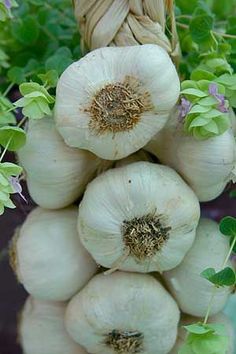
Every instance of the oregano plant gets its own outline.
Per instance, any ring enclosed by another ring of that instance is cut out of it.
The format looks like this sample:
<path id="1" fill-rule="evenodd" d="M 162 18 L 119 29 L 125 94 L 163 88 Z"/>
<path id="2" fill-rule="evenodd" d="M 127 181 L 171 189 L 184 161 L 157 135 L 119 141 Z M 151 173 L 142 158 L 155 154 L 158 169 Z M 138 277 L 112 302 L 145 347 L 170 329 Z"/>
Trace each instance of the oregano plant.
<path id="1" fill-rule="evenodd" d="M 193 324 L 184 327 L 188 334 L 185 342 L 178 354 L 200 354 L 204 353 L 211 354 L 226 354 L 228 350 L 229 339 L 223 324 L 208 323 L 209 316 L 214 298 L 215 294 L 217 288 L 227 286 L 233 287 L 236 283 L 236 275 L 235 270 L 227 266 L 227 264 L 233 252 L 235 252 L 236 238 L 236 218 L 228 216 L 222 219 L 220 223 L 219 228 L 222 234 L 229 238 L 230 248 L 228 253 L 222 265 L 222 270 L 216 270 L 213 268 L 207 268 L 199 275 L 206 279 L 213 284 L 212 289 L 212 294 L 204 320 L 200 322 Z"/>

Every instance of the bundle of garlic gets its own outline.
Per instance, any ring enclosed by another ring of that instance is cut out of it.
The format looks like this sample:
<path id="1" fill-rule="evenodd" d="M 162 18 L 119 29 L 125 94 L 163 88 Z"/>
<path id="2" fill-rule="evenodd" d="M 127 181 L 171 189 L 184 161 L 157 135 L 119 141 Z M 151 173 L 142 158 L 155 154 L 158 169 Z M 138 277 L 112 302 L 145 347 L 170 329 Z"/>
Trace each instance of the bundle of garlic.
<path id="1" fill-rule="evenodd" d="M 18 331 L 19 340 L 23 350 L 24 354 L 86 354 L 86 351 L 71 339 L 66 331 L 64 324 L 64 316 L 66 308 L 66 304 L 59 302 L 51 302 L 36 300 L 30 296 L 26 302 L 20 316 Z"/>
<path id="2" fill-rule="evenodd" d="M 52 209 L 57 209 L 67 206 L 76 200 L 83 192 L 86 185 L 93 177 L 101 161 L 94 155 L 85 151 L 71 148 L 64 144 L 63 140 L 56 130 L 54 122 L 52 118 L 48 117 L 41 120 L 34 121 L 30 120 L 27 135 L 27 140 L 25 146 L 18 151 L 19 160 L 25 171 L 26 175 L 27 184 L 30 194 L 36 203 L 42 207 Z"/>
<path id="3" fill-rule="evenodd" d="M 12 249 L 10 253 L 12 257 L 11 262 L 18 278 L 28 292 L 36 298 L 44 300 L 62 301 L 67 300 L 73 296 L 76 292 L 84 286 L 97 270 L 96 264 L 89 255 L 80 243 L 78 234 L 76 229 L 77 217 L 77 207 L 71 207 L 55 211 L 37 208 L 31 212 L 22 226 L 17 237 L 12 244 Z"/>
<path id="4" fill-rule="evenodd" d="M 201 219 L 197 231 L 196 238 L 192 247 L 185 257 L 182 263 L 176 268 L 164 273 L 164 277 L 167 283 L 169 289 L 177 301 L 181 310 L 185 313 L 200 317 L 205 316 L 212 296 L 213 287 L 214 285 L 199 275 L 207 268 L 213 268 L 217 270 L 221 270 L 224 260 L 228 254 L 230 248 L 228 240 L 220 232 L 217 223 L 209 219 Z M 229 297 L 231 291 L 231 287 L 219 287 L 215 289 L 215 295 L 211 303 L 210 315 L 215 315 L 223 309 Z M 232 267 L 232 263 L 229 261 L 227 265 Z"/>
<path id="5" fill-rule="evenodd" d="M 234 179 L 236 163 L 236 147 L 234 135 L 232 129 L 227 130 L 224 134 L 204 140 L 198 140 L 191 136 L 184 133 L 182 124 L 178 119 L 179 112 L 176 108 L 172 113 L 168 122 L 164 129 L 152 139 L 146 147 L 147 150 L 157 156 L 161 162 L 170 166 L 176 170 L 181 175 L 194 191 L 198 197 L 200 201 L 208 201 L 214 199 L 221 194 L 227 184 L 232 178 Z"/>
<path id="6" fill-rule="evenodd" d="M 81 44 L 82 48 L 87 48 L 91 50 L 101 47 L 110 46 L 128 46 L 140 44 L 157 44 L 163 48 L 174 58 L 179 57 L 179 46 L 177 32 L 175 26 L 175 21 L 173 7 L 173 1 L 157 0 L 114 0 L 109 0 L 105 2 L 101 0 L 94 0 L 90 1 L 84 0 L 73 0 L 75 8 L 75 16 L 78 22 L 81 35 Z M 171 33 L 172 40 L 171 42 L 166 34 L 166 19 L 167 11 L 171 17 L 171 30 L 169 27 L 168 32 Z"/>
<path id="7" fill-rule="evenodd" d="M 229 318 L 228 316 L 227 316 L 223 313 L 218 313 L 218 314 L 209 318 L 208 323 L 213 324 L 220 324 L 224 325 L 226 330 L 226 334 L 228 338 L 228 351 L 224 354 L 234 354 L 234 329 L 232 323 Z M 180 323 L 179 322 L 179 327 L 177 340 L 174 347 L 169 354 L 178 354 L 180 349 L 184 343 L 186 339 L 188 332 L 182 327 L 185 326 L 190 325 L 190 324 L 199 322 L 202 319 L 191 316 L 186 315 L 182 315 Z"/>
<path id="8" fill-rule="evenodd" d="M 174 66 L 165 50 L 156 45 L 141 45 L 143 46 L 119 47 L 113 47 L 97 49 L 71 65 L 65 70 L 58 82 L 55 109 L 55 118 L 57 127 L 67 145 L 88 150 L 104 159 L 111 160 L 121 159 L 142 148 L 164 126 L 167 121 L 169 113 L 177 101 L 180 90 L 179 78 Z"/>
<path id="9" fill-rule="evenodd" d="M 109 268 L 141 272 L 162 271 L 174 268 L 180 263 L 193 242 L 199 218 L 199 203 L 193 192 L 178 175 L 175 171 L 167 167 L 148 162 L 135 162 L 131 164 L 110 170 L 99 176 L 88 185 L 79 208 L 79 219 L 78 226 L 82 243 L 91 254 L 97 263 Z"/>
<path id="10" fill-rule="evenodd" d="M 73 339 L 81 345 L 84 346 L 89 353 L 101 353 L 105 354 L 118 353 L 166 354 L 170 351 L 174 344 L 177 336 L 177 327 L 179 319 L 179 311 L 176 303 L 160 283 L 151 276 L 142 274 L 132 273 L 116 272 L 109 276 L 101 274 L 94 277 L 81 292 L 74 297 L 69 304 L 66 313 L 66 328 Z"/>

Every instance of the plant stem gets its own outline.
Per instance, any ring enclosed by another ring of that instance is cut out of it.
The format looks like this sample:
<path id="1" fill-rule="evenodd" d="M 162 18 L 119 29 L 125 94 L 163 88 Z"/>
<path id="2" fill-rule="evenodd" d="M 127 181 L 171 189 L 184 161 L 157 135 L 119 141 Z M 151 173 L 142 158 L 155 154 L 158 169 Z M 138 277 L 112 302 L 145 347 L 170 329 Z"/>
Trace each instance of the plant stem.
<path id="1" fill-rule="evenodd" d="M 9 139 L 3 151 L 0 156 L 0 162 L 2 162 L 3 158 L 4 157 L 6 153 L 8 148 L 11 141 L 14 136 L 14 132 L 11 137 Z M 21 127 L 23 125 L 27 118 L 25 116 L 17 125 L 17 127 Z"/>
<path id="2" fill-rule="evenodd" d="M 207 310 L 207 312 L 205 316 L 203 324 L 206 325 L 204 324 L 208 324 L 207 323 L 210 313 L 213 303 L 214 298 L 216 294 L 217 287 L 215 286 L 214 285 L 213 289 L 209 303 Z"/>
<path id="3" fill-rule="evenodd" d="M 212 31 L 213 34 L 221 37 L 227 38 L 236 39 L 236 35 L 233 35 L 225 33 L 218 32 L 216 31 Z M 176 22 L 177 26 L 184 29 L 189 29 L 189 26 L 185 24 L 179 23 L 181 22 Z"/>
<path id="4" fill-rule="evenodd" d="M 14 83 L 10 83 L 9 86 L 8 86 L 3 94 L 3 97 L 6 97 L 7 95 L 13 87 L 14 85 Z"/>
<path id="5" fill-rule="evenodd" d="M 236 243 L 236 235 L 235 235 L 232 243 L 228 254 L 223 264 L 222 268 L 226 268 L 225 267 L 230 257 L 234 247 Z"/>
<path id="6" fill-rule="evenodd" d="M 207 312 L 205 316 L 203 324 L 206 324 L 208 320 L 213 303 L 214 298 L 218 287 L 215 285 L 213 288 L 211 298 L 208 307 Z M 236 243 L 236 234 L 235 236 L 232 243 L 229 251 L 222 265 L 222 269 L 224 269 L 228 262 L 234 247 Z"/>

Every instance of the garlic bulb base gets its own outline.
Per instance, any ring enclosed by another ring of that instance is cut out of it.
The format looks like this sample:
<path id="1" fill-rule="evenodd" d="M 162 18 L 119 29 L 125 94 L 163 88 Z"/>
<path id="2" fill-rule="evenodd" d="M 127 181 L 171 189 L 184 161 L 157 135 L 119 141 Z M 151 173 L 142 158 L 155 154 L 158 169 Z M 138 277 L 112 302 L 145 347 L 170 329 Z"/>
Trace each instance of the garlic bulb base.
<path id="1" fill-rule="evenodd" d="M 141 84 L 137 78 L 130 76 L 126 76 L 123 82 L 112 84 L 108 84 L 99 90 L 94 97 L 88 109 L 85 109 L 85 112 L 89 113 L 91 117 L 89 125 L 90 128 L 95 134 L 100 135 L 110 132 L 114 133 L 132 130 L 135 125 L 139 122 L 142 114 L 152 109 L 150 94 L 144 91 L 140 88 Z"/>
<path id="2" fill-rule="evenodd" d="M 159 216 L 154 213 L 150 213 L 140 217 L 136 217 L 130 220 L 125 220 L 122 227 L 124 244 L 128 247 L 130 251 L 130 255 L 140 260 L 144 260 L 154 256 L 156 252 L 160 251 L 162 247 L 165 243 L 169 237 L 169 232 L 172 227 L 164 226 Z"/>
<path id="3" fill-rule="evenodd" d="M 114 350 L 115 353 L 137 353 L 142 352 L 143 348 L 142 346 L 143 342 L 143 335 L 141 332 L 137 331 L 127 331 L 113 330 L 112 332 L 108 333 L 107 338 L 106 336 L 105 344 L 109 347 Z"/>

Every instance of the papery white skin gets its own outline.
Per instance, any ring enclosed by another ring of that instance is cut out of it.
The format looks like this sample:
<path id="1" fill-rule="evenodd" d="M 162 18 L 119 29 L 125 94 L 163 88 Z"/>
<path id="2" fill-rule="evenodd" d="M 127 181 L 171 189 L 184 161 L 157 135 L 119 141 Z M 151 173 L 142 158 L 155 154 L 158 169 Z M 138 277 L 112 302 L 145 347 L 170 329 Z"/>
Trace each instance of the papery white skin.
<path id="1" fill-rule="evenodd" d="M 208 201 L 214 199 L 222 193 L 227 183 L 231 180 L 233 171 L 236 164 L 236 145 L 232 129 L 230 129 L 223 134 L 215 137 L 204 140 L 196 140 L 193 136 L 187 135 L 183 132 L 183 127 L 182 123 L 178 121 L 178 110 L 174 110 L 167 124 L 161 132 L 154 137 L 145 148 L 159 158 L 161 162 L 174 168 L 186 181 L 194 191 L 198 197 L 200 201 Z"/>
<path id="2" fill-rule="evenodd" d="M 148 162 L 136 162 L 129 165 L 108 171 L 96 178 L 88 185 L 79 209 L 79 233 L 83 244 L 97 262 L 107 268 L 112 268 L 117 261 L 124 253 L 125 246 L 121 228 L 124 220 L 128 220 L 152 213 L 156 210 L 156 215 L 162 215 L 167 225 L 172 228 L 169 234 L 169 238 L 159 251 L 154 256 L 141 261 L 130 255 L 117 267 L 122 270 L 142 272 L 161 271 L 173 268 L 179 264 L 193 243 L 200 213 L 198 200 L 192 191 L 175 171 L 167 167 Z"/>
<path id="3" fill-rule="evenodd" d="M 224 313 L 220 313 L 216 315 L 209 318 L 208 321 L 209 324 L 214 323 L 219 324 L 223 324 L 225 327 L 226 333 L 229 338 L 229 346 L 228 351 L 224 354 L 234 354 L 234 329 L 231 321 L 228 316 L 227 317 Z M 169 354 L 178 354 L 178 353 L 186 338 L 188 334 L 188 332 L 182 327 L 184 326 L 203 321 L 203 319 L 187 315 L 183 315 L 180 322 L 179 326 L 178 335 L 176 343 L 174 347 Z"/>
<path id="4" fill-rule="evenodd" d="M 37 300 L 31 297 L 30 296 L 27 300 L 21 313 L 18 331 L 19 338 L 24 354 L 87 354 L 85 350 L 70 338 L 65 328 L 64 322 L 64 318 L 66 307 L 66 303 L 56 302 L 50 302 Z"/>
<path id="5" fill-rule="evenodd" d="M 19 150 L 18 154 L 20 163 L 23 167 L 26 173 L 27 184 L 30 194 L 36 203 L 42 207 L 50 209 L 57 209 L 67 206 L 75 201 L 83 192 L 86 185 L 93 177 L 100 161 L 96 156 L 83 150 L 75 149 L 68 147 L 56 130 L 54 122 L 52 118 L 48 117 L 43 119 L 35 121 L 29 121 L 29 128 L 27 134 L 27 138 L 25 146 Z"/>
<path id="6" fill-rule="evenodd" d="M 217 271 L 221 270 L 222 266 L 230 248 L 229 243 L 229 239 L 221 234 L 217 223 L 209 219 L 201 219 L 197 231 L 196 238 L 192 247 L 185 257 L 182 263 L 177 267 L 163 274 L 169 289 L 177 301 L 181 310 L 185 313 L 190 314 L 194 316 L 201 317 L 205 316 L 211 299 L 214 285 L 199 275 L 207 268 L 213 268 Z M 221 287 L 216 289 L 215 295 L 212 304 L 210 315 L 215 315 L 223 309 L 229 297 L 231 291 L 231 287 Z M 232 266 L 232 264 L 229 260 L 227 266 Z"/>
<path id="7" fill-rule="evenodd" d="M 84 248 L 80 242 L 76 227 L 77 219 L 77 207 L 70 207 L 70 208 L 53 211 L 37 208 L 30 213 L 22 226 L 16 243 L 17 261 L 17 268 L 16 272 L 20 281 L 28 292 L 36 298 L 46 300 L 62 301 L 70 299 L 76 292 L 84 286 L 97 270 L 96 264 Z"/>
<path id="8" fill-rule="evenodd" d="M 72 299 L 68 306 L 66 313 L 66 328 L 73 339 L 85 347 L 89 353 L 104 354 L 113 354 L 116 352 L 104 343 L 105 336 L 114 330 L 127 331 L 136 331 L 141 332 L 144 336 L 143 349 L 140 354 L 167 354 L 173 346 L 177 335 L 177 327 L 179 319 L 179 311 L 175 302 L 169 294 L 159 282 L 150 275 L 139 274 L 135 273 L 116 272 L 108 276 L 102 274 L 96 275 L 81 292 Z"/>
<path id="9" fill-rule="evenodd" d="M 231 120 L 231 125 L 233 132 L 234 136 L 236 136 L 236 116 L 233 109 L 231 108 L 230 108 L 229 112 L 230 122 Z"/>
<path id="10" fill-rule="evenodd" d="M 170 58 L 164 49 L 156 45 L 148 44 L 144 45 L 125 47 L 109 47 L 97 49 L 89 53 L 77 62 L 70 65 L 62 75 L 58 82 L 55 109 L 55 118 L 57 126 L 66 143 L 70 146 L 77 147 L 91 151 L 103 159 L 114 160 L 123 158 L 138 150 L 142 147 L 163 127 L 167 120 L 169 112 L 176 102 L 178 98 L 180 90 L 180 85 L 178 75 L 174 66 Z M 142 114 L 141 119 L 131 130 L 117 133 L 109 132 L 99 135 L 90 130 L 89 123 L 91 118 L 90 113 L 83 111 L 89 107 L 93 98 L 98 91 L 108 84 L 116 84 L 119 82 L 123 82 L 126 76 L 132 76 L 140 81 L 144 90 L 150 94 L 152 103 L 154 108 Z"/>
<path id="11" fill-rule="evenodd" d="M 139 151 L 123 159 L 119 160 L 115 163 L 115 167 L 122 167 L 134 162 L 145 161 L 153 162 L 151 155 L 147 154 L 149 153 L 143 150 L 139 150 Z"/>

